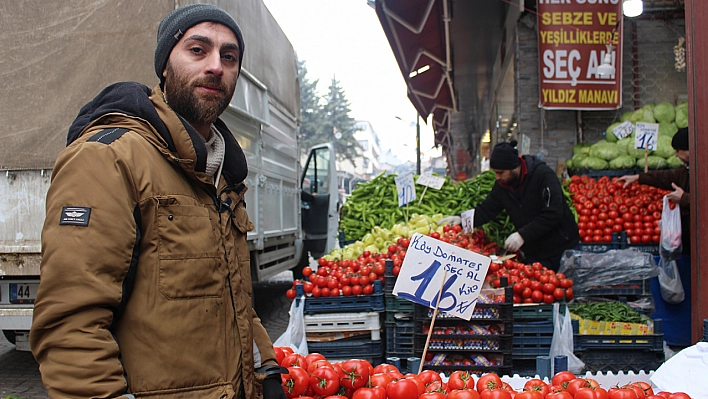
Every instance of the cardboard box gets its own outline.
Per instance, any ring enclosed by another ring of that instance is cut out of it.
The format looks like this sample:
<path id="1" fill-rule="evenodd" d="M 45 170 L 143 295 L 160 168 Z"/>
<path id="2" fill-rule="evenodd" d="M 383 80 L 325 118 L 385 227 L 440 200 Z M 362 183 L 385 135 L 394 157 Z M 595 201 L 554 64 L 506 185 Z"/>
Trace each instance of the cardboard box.
<path id="1" fill-rule="evenodd" d="M 582 335 L 654 335 L 654 324 L 652 320 L 648 318 L 646 320 L 646 324 L 615 322 L 611 322 L 588 320 L 581 318 L 581 317 L 571 313 L 571 319 L 578 320 L 579 329 L 578 333 Z"/>

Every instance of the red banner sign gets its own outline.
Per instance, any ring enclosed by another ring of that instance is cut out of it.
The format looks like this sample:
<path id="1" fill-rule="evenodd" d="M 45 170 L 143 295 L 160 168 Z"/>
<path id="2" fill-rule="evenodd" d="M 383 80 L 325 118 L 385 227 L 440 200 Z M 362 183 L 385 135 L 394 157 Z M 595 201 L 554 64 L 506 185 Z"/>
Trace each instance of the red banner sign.
<path id="1" fill-rule="evenodd" d="M 545 109 L 602 110 L 619 109 L 622 103 L 622 0 L 538 0 L 538 25 L 540 98 L 539 105 Z M 609 43 L 611 52 L 607 58 Z"/>

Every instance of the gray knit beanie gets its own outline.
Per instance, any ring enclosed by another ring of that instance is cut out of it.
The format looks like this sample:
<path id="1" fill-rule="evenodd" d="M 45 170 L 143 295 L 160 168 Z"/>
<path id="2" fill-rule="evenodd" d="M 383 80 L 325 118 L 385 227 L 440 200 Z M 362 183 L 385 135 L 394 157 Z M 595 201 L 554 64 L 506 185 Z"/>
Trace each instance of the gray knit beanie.
<path id="1" fill-rule="evenodd" d="M 162 74 L 166 66 L 170 53 L 179 40 L 188 29 L 202 22 L 214 22 L 219 23 L 231 29 L 238 40 L 239 48 L 239 72 L 244 51 L 244 41 L 240 28 L 233 18 L 226 12 L 220 8 L 209 4 L 191 4 L 175 9 L 160 22 L 157 34 L 157 45 L 155 51 L 154 65 L 156 74 L 160 80 L 161 87 L 164 87 L 164 78 Z"/>

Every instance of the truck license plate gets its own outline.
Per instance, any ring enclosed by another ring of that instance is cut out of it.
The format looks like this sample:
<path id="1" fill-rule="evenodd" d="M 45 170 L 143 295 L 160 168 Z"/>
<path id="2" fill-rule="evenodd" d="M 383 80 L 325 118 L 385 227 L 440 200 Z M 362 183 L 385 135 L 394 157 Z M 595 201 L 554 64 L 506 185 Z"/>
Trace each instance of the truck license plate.
<path id="1" fill-rule="evenodd" d="M 18 283 L 16 284 L 10 284 L 10 303 L 15 304 L 33 304 L 35 300 L 37 291 L 38 285 L 37 283 Z"/>

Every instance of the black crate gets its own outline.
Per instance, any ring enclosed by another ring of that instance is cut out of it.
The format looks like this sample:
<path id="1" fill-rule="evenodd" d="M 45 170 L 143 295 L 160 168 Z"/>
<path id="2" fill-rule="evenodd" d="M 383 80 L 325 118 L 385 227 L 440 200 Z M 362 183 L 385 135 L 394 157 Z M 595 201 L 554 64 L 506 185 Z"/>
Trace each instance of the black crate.
<path id="1" fill-rule="evenodd" d="M 576 296 L 646 296 L 651 295 L 651 279 L 646 279 L 644 280 L 635 280 L 626 282 L 626 283 L 614 285 L 596 286 L 582 292 L 576 291 Z"/>
<path id="2" fill-rule="evenodd" d="M 433 359 L 440 354 L 445 355 L 447 360 L 458 359 L 469 359 L 471 364 L 454 363 L 454 361 L 450 361 L 449 364 L 434 364 L 432 360 L 424 362 L 423 368 L 437 371 L 444 372 L 449 375 L 452 371 L 459 370 L 467 371 L 474 374 L 479 374 L 478 371 L 483 373 L 490 372 L 496 372 L 501 376 L 510 374 L 512 363 L 512 359 L 511 352 L 483 353 L 469 353 L 461 354 L 436 351 L 430 351 L 426 354 L 429 359 Z M 474 363 L 476 357 L 482 357 L 496 360 L 496 364 L 490 365 L 483 365 L 479 363 Z M 416 355 L 421 356 L 423 351 L 416 351 Z"/>
<path id="3" fill-rule="evenodd" d="M 454 334 L 452 335 L 432 335 L 428 344 L 428 351 L 442 351 L 450 353 L 461 352 L 477 352 L 481 353 L 490 352 L 511 352 L 512 348 L 512 335 L 460 335 Z M 424 334 L 415 334 L 415 349 L 418 350 L 424 348 L 428 336 Z"/>
<path id="4" fill-rule="evenodd" d="M 553 304 L 514 304 L 513 309 L 513 318 L 515 322 L 524 321 L 553 321 Z M 563 302 L 559 307 L 560 314 L 565 314 L 566 305 Z"/>
<path id="5" fill-rule="evenodd" d="M 554 330 L 552 321 L 538 321 L 536 322 L 515 322 L 513 329 L 513 355 L 514 359 L 534 359 L 538 356 L 548 356 L 549 354 Z"/>
<path id="6" fill-rule="evenodd" d="M 513 305 L 510 303 L 502 303 L 484 304 L 478 303 L 475 307 L 471 320 L 480 321 L 478 320 L 503 321 L 513 320 Z M 416 320 L 427 320 L 431 319 L 434 311 L 434 309 L 417 304 L 415 306 L 415 316 Z M 454 316 L 448 315 L 440 311 L 435 320 L 450 319 L 463 320 Z"/>
<path id="7" fill-rule="evenodd" d="M 374 282 L 374 293 L 370 295 L 348 296 L 326 297 L 305 297 L 304 314 L 338 313 L 345 312 L 382 312 L 385 310 L 384 297 L 381 284 L 378 280 Z M 304 290 L 301 284 L 296 285 L 297 298 L 304 296 Z"/>
<path id="8" fill-rule="evenodd" d="M 654 322 L 654 329 L 655 333 L 651 335 L 590 335 L 578 334 L 579 326 L 577 319 L 572 321 L 574 336 L 573 340 L 574 344 L 574 351 L 599 350 L 614 350 L 612 349 L 626 350 L 663 351 L 663 345 L 662 320 L 657 318 Z"/>
<path id="9" fill-rule="evenodd" d="M 415 303 L 406 299 L 400 298 L 392 294 L 387 293 L 384 291 L 385 310 L 388 312 L 397 312 L 414 313 Z"/>
<path id="10" fill-rule="evenodd" d="M 389 311 L 385 311 L 384 323 L 388 323 L 409 322 L 414 320 L 414 311 L 406 312 L 399 311 L 397 312 Z"/>
<path id="11" fill-rule="evenodd" d="M 585 364 L 585 370 L 594 373 L 611 371 L 616 373 L 620 371 L 626 372 L 631 371 L 638 372 L 642 370 L 648 372 L 657 369 L 664 361 L 665 356 L 663 350 L 659 351 L 632 350 L 626 349 L 610 349 L 608 350 L 596 350 L 574 351 L 574 354 L 580 358 Z"/>
<path id="12" fill-rule="evenodd" d="M 603 253 L 612 250 L 623 249 L 626 244 L 627 239 L 625 231 L 618 233 L 612 233 L 612 242 L 606 243 L 581 242 L 577 245 L 575 249 L 580 251 L 594 253 Z"/>
<path id="13" fill-rule="evenodd" d="M 336 359 L 381 358 L 383 351 L 383 340 L 372 341 L 370 335 L 362 337 L 356 337 L 326 342 L 308 342 L 308 349 L 310 353 L 319 353 L 323 355 L 328 359 Z"/>

